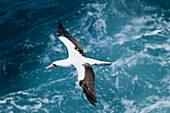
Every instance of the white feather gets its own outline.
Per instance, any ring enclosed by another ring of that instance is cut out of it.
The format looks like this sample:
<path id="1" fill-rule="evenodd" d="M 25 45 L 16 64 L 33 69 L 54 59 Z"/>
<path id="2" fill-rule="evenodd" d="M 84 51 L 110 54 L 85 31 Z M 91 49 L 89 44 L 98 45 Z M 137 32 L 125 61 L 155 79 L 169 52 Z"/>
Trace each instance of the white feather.
<path id="1" fill-rule="evenodd" d="M 54 62 L 55 64 L 60 66 L 63 67 L 69 67 L 73 65 L 77 70 L 78 72 L 78 79 L 79 81 L 84 79 L 85 75 L 85 69 L 83 65 L 83 64 L 87 63 L 91 65 L 97 64 L 101 64 L 104 63 L 102 64 L 111 63 L 109 62 L 101 61 L 89 58 L 86 58 L 75 49 L 76 46 L 67 38 L 63 36 L 59 36 L 59 39 L 64 43 L 68 50 L 68 54 L 69 54 L 68 58 L 64 60 L 56 61 Z"/>

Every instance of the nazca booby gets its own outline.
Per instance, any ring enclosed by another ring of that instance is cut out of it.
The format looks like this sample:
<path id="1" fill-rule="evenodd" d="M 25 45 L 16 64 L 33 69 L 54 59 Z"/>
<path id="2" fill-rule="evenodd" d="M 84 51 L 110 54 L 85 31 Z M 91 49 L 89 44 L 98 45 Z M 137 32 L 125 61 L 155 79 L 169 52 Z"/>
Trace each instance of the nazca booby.
<path id="1" fill-rule="evenodd" d="M 57 34 L 59 39 L 64 43 L 68 50 L 68 54 L 69 54 L 68 58 L 63 60 L 55 61 L 50 65 L 47 67 L 45 68 L 47 69 L 53 67 L 71 67 L 73 66 L 77 69 L 78 73 L 78 78 L 79 84 L 82 88 L 83 92 L 84 93 L 86 97 L 92 105 L 96 106 L 97 100 L 97 99 L 95 91 L 95 76 L 93 70 L 90 66 L 91 65 L 109 65 L 112 63 L 110 62 L 102 61 L 89 58 L 84 57 L 87 55 L 84 52 L 82 47 L 79 42 L 70 35 L 64 27 L 62 23 L 59 21 L 57 25 Z"/>

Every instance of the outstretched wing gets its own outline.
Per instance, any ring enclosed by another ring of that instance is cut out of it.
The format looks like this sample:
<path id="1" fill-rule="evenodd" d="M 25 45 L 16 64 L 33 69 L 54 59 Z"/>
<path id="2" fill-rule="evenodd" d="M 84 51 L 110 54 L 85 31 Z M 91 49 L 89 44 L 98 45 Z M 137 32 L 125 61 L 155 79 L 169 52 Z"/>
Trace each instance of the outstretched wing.
<path id="1" fill-rule="evenodd" d="M 85 56 L 85 54 L 82 47 L 79 42 L 70 35 L 64 27 L 62 23 L 59 21 L 57 25 L 57 34 L 60 40 L 64 43 L 68 50 L 69 54 L 69 56 L 75 56 L 76 54 L 80 55 Z"/>
<path id="2" fill-rule="evenodd" d="M 78 72 L 79 84 L 82 88 L 84 94 L 89 101 L 92 105 L 96 106 L 97 100 L 97 99 L 95 91 L 95 76 L 93 70 L 90 66 L 89 64 L 84 64 L 84 65 L 80 67 L 81 66 L 77 67 L 76 65 L 76 68 Z M 84 79 L 81 78 L 85 77 L 84 78 Z"/>

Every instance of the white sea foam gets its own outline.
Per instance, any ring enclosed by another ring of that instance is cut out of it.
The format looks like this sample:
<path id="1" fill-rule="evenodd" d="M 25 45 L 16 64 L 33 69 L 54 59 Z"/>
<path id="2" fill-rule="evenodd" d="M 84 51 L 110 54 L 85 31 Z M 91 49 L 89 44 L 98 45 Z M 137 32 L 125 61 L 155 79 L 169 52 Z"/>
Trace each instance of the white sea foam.
<path id="1" fill-rule="evenodd" d="M 60 44 L 57 46 L 52 47 L 53 51 L 58 52 L 62 52 L 63 54 L 64 50 L 61 48 L 64 47 Z"/>
<path id="2" fill-rule="evenodd" d="M 113 62 L 111 66 L 112 66 L 113 72 L 114 73 L 116 73 L 117 71 L 116 69 L 120 67 L 124 68 L 126 67 L 130 67 L 134 66 L 138 64 L 144 64 L 144 60 L 146 59 L 153 63 L 158 63 L 163 66 L 169 63 L 168 62 L 165 58 L 168 56 L 159 57 L 161 56 L 156 57 L 149 54 L 145 52 L 145 49 L 143 50 L 142 51 L 138 53 L 134 53 L 132 52 L 130 56 L 126 57 L 122 57 L 118 59 L 114 62 Z M 157 47 L 161 47 L 165 48 L 167 46 L 159 46 Z M 146 46 L 146 48 L 149 47 L 151 46 Z M 154 47 L 153 45 L 152 49 Z M 157 48 L 156 46 L 155 48 Z M 167 47 L 166 49 L 168 49 Z M 112 74 L 114 75 L 116 74 Z"/>
<path id="3" fill-rule="evenodd" d="M 47 46 L 45 53 L 44 51 L 44 56 L 40 58 L 40 62 L 41 64 L 45 63 L 49 63 L 51 58 L 49 56 L 51 53 L 58 52 L 62 53 L 66 51 L 63 50 L 63 47 L 64 45 L 60 43 L 58 45 L 56 42 L 56 36 L 55 38 L 54 34 L 50 34 L 50 36 L 49 34 L 50 40 L 48 44 L 48 48 Z"/>
<path id="4" fill-rule="evenodd" d="M 96 21 L 93 25 L 93 26 L 95 29 L 95 31 L 96 29 L 98 33 L 99 32 L 103 37 L 103 33 L 106 33 L 106 24 L 104 19 L 101 18 L 97 20 Z M 99 36 L 100 38 L 100 35 Z"/>
<path id="5" fill-rule="evenodd" d="M 131 20 L 131 23 L 138 25 L 143 25 L 144 22 L 145 24 L 146 20 L 144 17 L 139 17 L 141 18 L 135 18 Z"/>
<path id="6" fill-rule="evenodd" d="M 137 64 L 139 58 L 140 61 L 140 58 L 144 57 L 144 54 L 140 53 L 137 53 L 139 54 L 133 55 L 129 57 L 120 58 L 114 62 L 112 64 L 113 69 L 115 69 L 117 67 L 121 67 L 126 66 L 130 67 Z M 141 55 L 142 55 L 142 56 L 141 57 Z M 141 63 L 142 63 L 142 62 L 141 61 Z"/>
<path id="7" fill-rule="evenodd" d="M 52 34 L 50 34 L 50 39 L 53 41 L 57 40 L 56 39 L 54 35 Z"/>
<path id="8" fill-rule="evenodd" d="M 154 31 L 150 31 L 146 33 L 136 36 L 133 38 L 136 39 L 141 38 L 143 36 L 150 36 L 159 34 L 162 30 L 156 30 Z"/>
<path id="9" fill-rule="evenodd" d="M 92 12 L 88 12 L 86 13 L 90 16 L 93 16 L 93 13 Z"/>
<path id="10" fill-rule="evenodd" d="M 17 93 L 19 94 L 26 95 L 30 95 L 30 93 L 22 91 L 18 91 Z"/>
<path id="11" fill-rule="evenodd" d="M 165 43 L 163 44 L 145 44 L 145 50 L 143 51 L 147 51 L 147 48 L 156 49 L 162 49 L 160 48 L 167 50 L 165 51 L 170 51 L 170 45 Z"/>
<path id="12" fill-rule="evenodd" d="M 33 44 L 24 44 L 23 48 L 29 49 L 34 47 Z"/>
<path id="13" fill-rule="evenodd" d="M 159 101 L 155 103 L 146 107 L 143 109 L 142 109 L 140 113 L 147 113 L 152 111 L 153 109 L 155 112 L 155 109 L 170 108 L 170 101 Z M 160 111 L 161 111 L 161 110 L 160 109 Z"/>
<path id="14" fill-rule="evenodd" d="M 46 63 L 50 62 L 50 57 L 49 59 L 48 55 L 45 55 L 42 59 L 43 64 L 44 63 Z"/>
<path id="15" fill-rule="evenodd" d="M 99 40 L 102 36 L 103 38 L 104 33 L 106 33 L 106 20 L 103 15 L 105 15 L 103 11 L 106 7 L 106 6 L 105 2 L 104 4 L 94 3 L 88 3 L 86 6 L 81 9 L 82 10 L 88 10 L 87 15 L 86 15 L 80 20 L 81 22 L 80 21 L 81 25 L 80 30 L 77 31 L 81 31 L 84 32 L 85 37 L 92 37 L 91 32 L 89 32 L 89 29 L 92 25 L 95 31 L 98 35 L 97 39 L 98 38 Z M 96 22 L 92 23 L 93 22 L 88 20 L 91 20 L 93 19 L 91 18 L 96 18 L 94 19 L 93 20 L 96 20 L 94 21 Z M 85 23 L 88 21 L 90 23 L 89 24 Z M 96 10 L 91 10 L 94 9 Z"/>
<path id="16" fill-rule="evenodd" d="M 115 86 L 118 90 L 119 88 L 119 79 L 118 75 L 116 79 Z"/>
<path id="17" fill-rule="evenodd" d="M 121 102 L 125 107 L 126 108 L 125 113 L 148 113 L 154 111 L 154 112 L 158 112 L 163 110 L 167 108 L 170 108 L 170 103 L 169 99 L 170 99 L 169 97 L 163 97 L 162 99 L 155 95 L 151 95 L 153 96 L 150 96 L 142 100 L 141 101 L 139 105 L 137 107 L 136 104 L 134 103 L 137 103 L 133 100 L 121 99 Z M 147 107 L 144 107 L 145 106 Z"/>
<path id="18" fill-rule="evenodd" d="M 5 104 L 7 101 L 13 99 L 11 98 L 5 98 L 4 100 L 0 100 L 0 104 Z"/>
<path id="19" fill-rule="evenodd" d="M 28 108 L 28 106 L 26 105 L 21 106 L 16 104 L 13 100 L 9 102 L 18 109 L 23 110 L 27 110 Z"/>
<path id="20" fill-rule="evenodd" d="M 156 35 L 157 34 L 163 30 L 154 30 L 156 31 L 152 31 L 148 33 L 145 33 L 144 36 Z"/>
<path id="21" fill-rule="evenodd" d="M 51 42 L 48 44 L 50 48 L 51 46 L 52 50 L 49 51 L 61 52 L 64 52 L 63 47 L 63 45 L 61 44 L 56 44 L 56 37 L 52 34 L 50 34 L 50 36 Z"/>
<path id="22" fill-rule="evenodd" d="M 54 101 L 57 97 L 57 101 L 60 108 L 61 107 L 61 103 L 64 99 L 63 95 L 55 95 L 53 98 Z"/>
<path id="23" fill-rule="evenodd" d="M 117 38 L 117 41 L 113 44 L 116 45 L 114 44 L 119 44 L 121 45 L 125 43 L 126 42 L 127 42 L 141 38 L 142 36 L 146 36 L 161 35 L 159 34 L 165 30 L 161 28 L 163 27 L 159 27 L 162 25 L 156 26 L 155 25 L 154 28 L 152 27 L 154 26 L 146 26 L 144 25 L 149 21 L 155 21 L 155 19 L 149 16 L 144 17 L 146 18 L 143 17 L 137 18 L 132 19 L 130 24 L 125 25 L 125 27 L 118 33 L 113 36 Z M 145 27 L 145 33 L 144 31 L 141 35 L 141 29 L 144 29 Z M 150 30 L 153 29 L 156 29 L 154 30 Z"/>
<path id="24" fill-rule="evenodd" d="M 132 84 L 136 83 L 134 82 L 137 81 L 139 78 L 137 74 L 132 80 Z"/>
<path id="25" fill-rule="evenodd" d="M 114 43 L 114 45 L 117 44 L 117 43 L 121 45 L 128 41 L 130 41 L 138 39 L 142 37 L 143 36 L 148 36 L 157 35 L 160 31 L 161 33 L 161 30 L 157 30 L 153 31 L 150 32 L 150 31 L 146 33 L 140 35 L 134 36 L 130 36 L 131 37 L 133 38 L 129 38 L 129 36 L 128 37 L 127 35 L 128 31 L 129 33 L 130 31 L 128 27 L 125 27 L 125 28 L 122 32 L 115 34 L 115 37 L 118 38 L 118 42 L 116 43 Z M 127 30 L 125 33 L 124 30 Z"/>
<path id="26" fill-rule="evenodd" d="M 133 113 L 138 112 L 138 111 L 134 105 L 133 104 L 134 102 L 135 101 L 131 100 L 124 99 L 122 97 L 121 102 L 124 106 L 125 104 L 126 111 L 123 113 Z"/>
<path id="27" fill-rule="evenodd" d="M 114 109 L 113 111 L 114 106 L 113 105 L 111 110 L 110 107 L 109 102 L 105 102 L 104 100 L 101 100 L 102 109 L 101 109 L 97 112 L 101 113 L 105 113 L 109 112 L 110 113 L 114 113 Z"/>

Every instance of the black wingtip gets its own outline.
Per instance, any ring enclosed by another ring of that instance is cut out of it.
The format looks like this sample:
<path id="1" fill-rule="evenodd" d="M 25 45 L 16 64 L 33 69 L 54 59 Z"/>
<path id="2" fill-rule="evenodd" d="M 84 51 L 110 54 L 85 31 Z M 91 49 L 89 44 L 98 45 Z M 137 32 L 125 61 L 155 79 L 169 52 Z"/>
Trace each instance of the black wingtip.
<path id="1" fill-rule="evenodd" d="M 90 95 L 86 94 L 86 96 L 89 101 L 92 105 L 96 107 L 97 99 L 97 98 L 90 97 L 93 95 Z"/>
<path id="2" fill-rule="evenodd" d="M 64 31 L 65 28 L 64 28 L 62 23 L 59 21 L 58 20 L 57 29 L 57 35 L 60 36 L 61 36 Z"/>
<path id="3" fill-rule="evenodd" d="M 57 26 L 57 31 L 59 27 L 60 28 L 62 26 L 63 26 L 62 22 L 60 21 L 58 21 Z"/>
<path id="4" fill-rule="evenodd" d="M 92 105 L 96 107 L 96 103 L 91 103 Z"/>
<path id="5" fill-rule="evenodd" d="M 57 35 L 60 36 L 64 36 L 68 35 L 68 33 L 64 27 L 61 21 L 58 21 L 57 28 Z"/>

